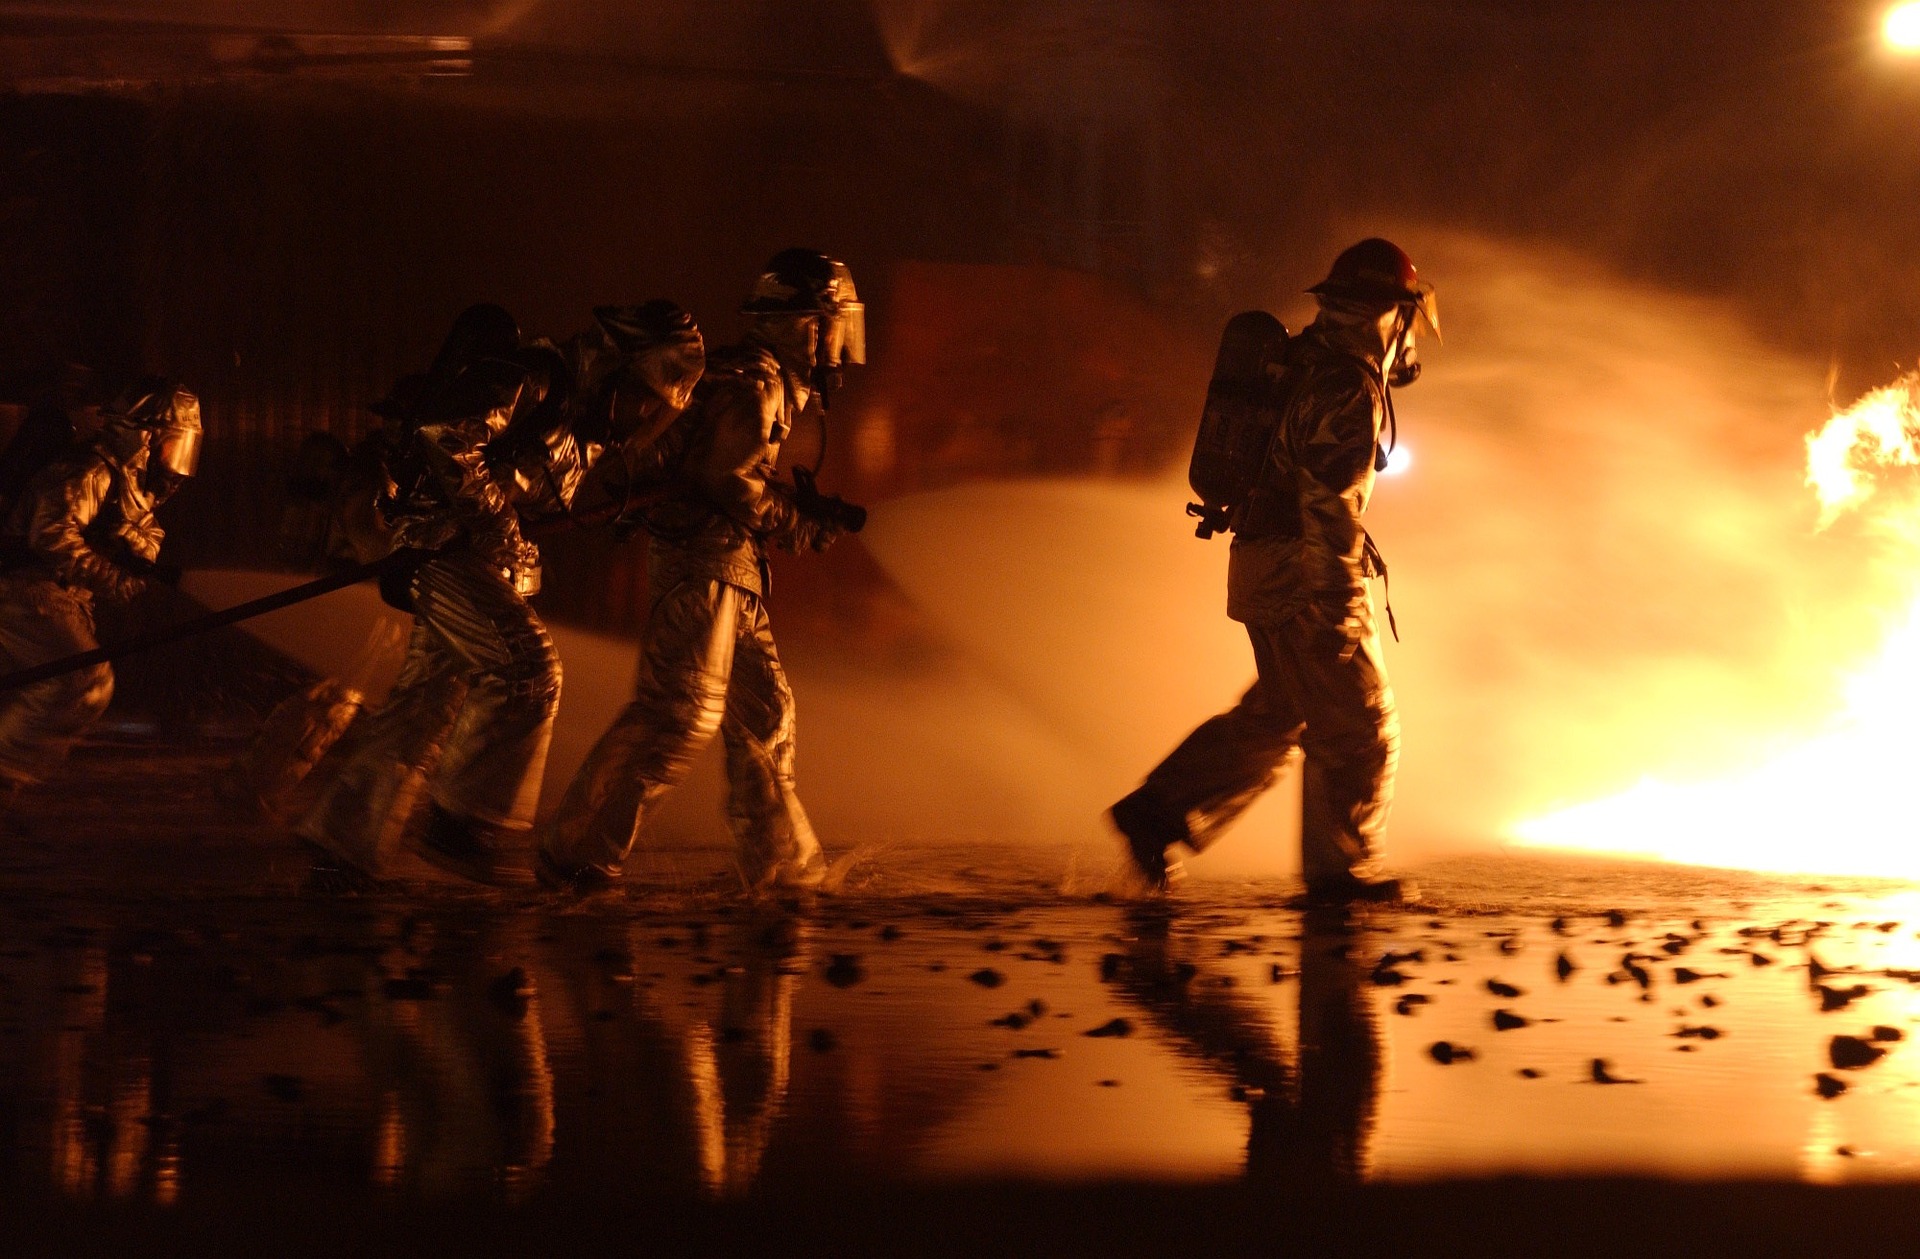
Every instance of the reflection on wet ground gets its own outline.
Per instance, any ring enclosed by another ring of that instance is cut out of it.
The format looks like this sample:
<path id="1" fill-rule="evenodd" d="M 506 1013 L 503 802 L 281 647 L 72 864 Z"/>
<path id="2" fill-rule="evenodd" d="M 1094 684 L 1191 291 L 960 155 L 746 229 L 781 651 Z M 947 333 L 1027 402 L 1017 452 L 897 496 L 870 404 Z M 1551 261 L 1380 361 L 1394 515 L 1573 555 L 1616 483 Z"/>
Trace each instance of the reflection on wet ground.
<path id="1" fill-rule="evenodd" d="M 997 1177 L 1338 1184 L 1520 1173 L 1838 1181 L 1920 1179 L 1920 893 L 1903 884 L 1827 882 L 1539 857 L 1454 859 L 1424 868 L 1421 908 L 1323 916 L 1286 908 L 1286 886 L 1194 882 L 1166 905 L 1134 906 L 1106 895 L 1105 853 L 897 849 L 854 864 L 841 893 L 808 906 L 744 905 L 715 889 L 722 853 L 656 853 L 622 894 L 565 907 L 527 893 L 480 894 L 420 875 L 398 893 L 328 902 L 296 896 L 293 854 L 265 828 L 219 819 L 204 775 L 216 758 L 171 757 L 168 775 L 128 775 L 136 754 L 96 748 L 82 769 L 101 790 L 20 809 L 0 857 L 0 1184 L 10 1191 L 165 1204 L 295 1183 L 349 1203 L 473 1198 L 515 1203 L 554 1185 L 710 1200 L 818 1185 Z"/>

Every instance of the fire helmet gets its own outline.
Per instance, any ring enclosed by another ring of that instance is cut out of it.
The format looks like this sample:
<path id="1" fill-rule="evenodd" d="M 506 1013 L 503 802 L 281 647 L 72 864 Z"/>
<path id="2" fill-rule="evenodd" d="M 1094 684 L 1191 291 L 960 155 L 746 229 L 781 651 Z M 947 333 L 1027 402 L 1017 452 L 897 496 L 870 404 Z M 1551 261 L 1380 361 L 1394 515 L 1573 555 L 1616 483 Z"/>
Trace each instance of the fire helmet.
<path id="1" fill-rule="evenodd" d="M 641 382 L 677 412 L 685 409 L 705 368 L 704 338 L 691 315 L 672 301 L 657 299 L 645 303 L 627 306 L 605 305 L 593 308 L 594 319 L 616 351 L 625 359 L 621 375 Z"/>
<path id="2" fill-rule="evenodd" d="M 821 368 L 832 369 L 847 363 L 865 363 L 865 332 L 864 305 L 859 301 L 850 270 L 844 262 L 812 249 L 789 248 L 775 255 L 758 278 L 741 310 L 749 315 L 814 314 L 822 315 Z"/>
<path id="3" fill-rule="evenodd" d="M 1440 333 L 1437 299 L 1433 286 L 1421 280 L 1412 260 L 1400 247 L 1380 237 L 1365 239 L 1339 253 L 1325 279 L 1306 291 L 1319 296 L 1380 304 L 1384 307 L 1411 306 L 1438 338 Z"/>
<path id="4" fill-rule="evenodd" d="M 435 381 L 442 384 L 452 380 L 468 367 L 483 359 L 506 359 L 519 347 L 521 334 L 517 321 L 507 310 L 495 303 L 476 303 L 458 315 L 427 373 Z"/>
<path id="5" fill-rule="evenodd" d="M 101 411 L 105 425 L 146 433 L 150 466 L 183 478 L 193 476 L 197 470 L 203 435 L 198 397 L 175 381 L 161 376 L 145 376 L 126 388 Z"/>

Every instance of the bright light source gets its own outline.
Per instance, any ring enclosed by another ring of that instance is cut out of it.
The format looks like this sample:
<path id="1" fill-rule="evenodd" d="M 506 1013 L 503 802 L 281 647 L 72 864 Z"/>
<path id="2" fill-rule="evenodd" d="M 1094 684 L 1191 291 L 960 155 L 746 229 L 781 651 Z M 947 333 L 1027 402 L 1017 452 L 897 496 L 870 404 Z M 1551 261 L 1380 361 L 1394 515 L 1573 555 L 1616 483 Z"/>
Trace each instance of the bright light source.
<path id="1" fill-rule="evenodd" d="M 1902 52 L 1920 52 L 1920 1 L 1897 4 L 1887 12 L 1883 25 L 1883 35 L 1889 47 Z"/>
<path id="2" fill-rule="evenodd" d="M 1390 453 L 1385 467 L 1382 471 L 1383 475 L 1399 475 L 1405 473 L 1411 465 L 1411 454 L 1409 448 L 1402 446 L 1396 446 Z"/>

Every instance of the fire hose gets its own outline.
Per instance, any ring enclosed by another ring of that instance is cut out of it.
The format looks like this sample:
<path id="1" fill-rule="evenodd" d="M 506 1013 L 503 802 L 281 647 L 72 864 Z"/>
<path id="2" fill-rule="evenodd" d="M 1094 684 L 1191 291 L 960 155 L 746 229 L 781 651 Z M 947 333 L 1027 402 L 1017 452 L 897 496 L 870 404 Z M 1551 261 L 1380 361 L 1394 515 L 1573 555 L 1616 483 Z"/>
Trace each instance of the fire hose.
<path id="1" fill-rule="evenodd" d="M 174 643 L 301 603 L 418 562 L 420 553 L 401 550 L 377 560 L 355 565 L 287 589 L 156 630 L 0 676 L 0 695 L 41 681 Z M 634 507 L 630 501 L 582 513 L 550 516 L 529 525 L 527 533 L 538 536 L 571 527 L 584 527 L 610 520 Z"/>
<path id="2" fill-rule="evenodd" d="M 418 552 L 400 551 L 378 560 L 355 565 L 282 591 L 143 634 L 0 676 L 0 695 L 67 673 L 171 644 L 304 602 L 418 562 Z M 802 507 L 853 533 L 865 526 L 866 510 L 818 491 L 809 469 L 794 470 Z M 643 505 L 642 499 L 633 498 L 581 513 L 557 514 L 529 523 L 526 532 L 535 537 L 570 528 L 586 527 L 627 516 Z M 644 498 L 665 498 L 664 492 Z"/>

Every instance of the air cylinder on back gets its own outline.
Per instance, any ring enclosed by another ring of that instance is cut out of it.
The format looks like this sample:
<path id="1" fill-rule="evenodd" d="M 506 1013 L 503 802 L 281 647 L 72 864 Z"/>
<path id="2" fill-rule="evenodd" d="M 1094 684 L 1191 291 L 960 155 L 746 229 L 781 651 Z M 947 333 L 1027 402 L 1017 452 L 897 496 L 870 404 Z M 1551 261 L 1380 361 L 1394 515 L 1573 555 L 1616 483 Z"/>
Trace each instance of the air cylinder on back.
<path id="1" fill-rule="evenodd" d="M 1266 311 L 1248 311 L 1230 318 L 1223 332 L 1190 462 L 1189 483 L 1201 502 L 1188 505 L 1188 513 L 1200 519 L 1195 535 L 1204 539 L 1229 528 L 1231 516 L 1251 491 L 1276 423 L 1268 366 L 1279 363 L 1290 334 L 1282 322 Z"/>

